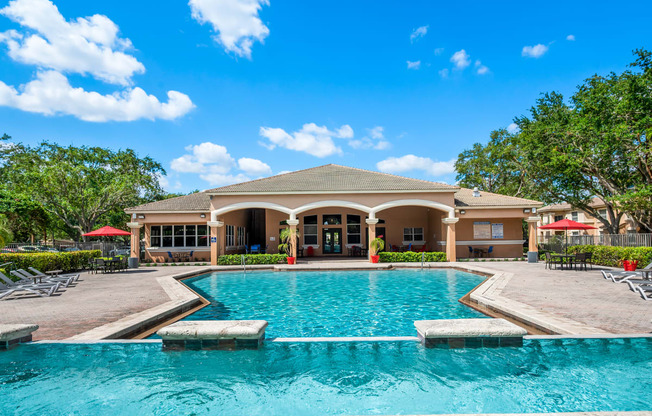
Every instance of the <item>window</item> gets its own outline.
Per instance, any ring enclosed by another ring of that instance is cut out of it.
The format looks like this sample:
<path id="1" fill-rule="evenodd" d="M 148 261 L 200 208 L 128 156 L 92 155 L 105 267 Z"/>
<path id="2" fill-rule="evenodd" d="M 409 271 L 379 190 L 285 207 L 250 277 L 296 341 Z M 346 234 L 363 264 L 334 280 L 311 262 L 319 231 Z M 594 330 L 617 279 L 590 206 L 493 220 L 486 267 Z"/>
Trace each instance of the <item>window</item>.
<path id="1" fill-rule="evenodd" d="M 151 226 L 150 237 L 150 247 L 187 247 L 208 246 L 208 227 L 205 225 L 168 225 L 158 226 Z"/>
<path id="2" fill-rule="evenodd" d="M 361 244 L 361 228 L 360 221 L 361 217 L 358 215 L 347 215 L 347 244 Z"/>
<path id="3" fill-rule="evenodd" d="M 173 240 L 172 236 L 173 232 L 173 226 L 169 225 L 170 226 L 162 226 L 162 233 L 163 237 L 162 242 L 163 240 L 162 246 L 165 247 L 172 247 L 173 245 Z"/>
<path id="4" fill-rule="evenodd" d="M 185 237 L 184 239 L 185 227 L 182 225 L 175 225 L 174 228 L 174 246 L 177 247 L 181 247 L 185 246 Z"/>
<path id="5" fill-rule="evenodd" d="M 571 219 L 574 221 L 578 221 L 579 219 L 579 215 L 577 211 L 573 211 L 572 213 L 571 211 Z"/>
<path id="6" fill-rule="evenodd" d="M 159 226 L 152 226 L 151 228 L 150 241 L 150 246 L 153 247 L 160 247 L 161 245 L 161 227 Z"/>
<path id="7" fill-rule="evenodd" d="M 231 225 L 227 225 L 225 226 L 226 232 L 226 245 L 227 247 L 236 245 L 235 244 L 235 234 L 234 236 L 235 231 L 235 227 Z"/>
<path id="8" fill-rule="evenodd" d="M 237 245 L 242 246 L 246 244 L 246 238 L 245 227 L 238 227 L 237 230 Z"/>
<path id="9" fill-rule="evenodd" d="M 318 245 L 318 227 L 317 223 L 318 223 L 316 214 L 311 216 L 305 216 L 303 219 L 304 226 L 303 227 L 304 245 Z"/>
<path id="10" fill-rule="evenodd" d="M 407 242 L 424 241 L 423 230 L 422 226 L 418 228 L 404 228 L 404 232 L 403 241 Z"/>
<path id="11" fill-rule="evenodd" d="M 555 222 L 560 221 L 564 219 L 564 216 L 562 215 L 556 215 L 555 214 L 554 219 Z"/>
<path id="12" fill-rule="evenodd" d="M 197 228 L 197 246 L 200 247 L 205 247 L 209 245 L 208 232 L 208 226 L 206 225 L 198 225 Z"/>
<path id="13" fill-rule="evenodd" d="M 341 215 L 337 214 L 339 215 L 324 215 L 323 218 L 323 224 L 326 225 L 339 225 L 342 223 L 341 220 Z"/>
<path id="14" fill-rule="evenodd" d="M 605 209 L 600 209 L 598 212 L 601 217 L 605 219 L 607 219 L 607 210 Z"/>

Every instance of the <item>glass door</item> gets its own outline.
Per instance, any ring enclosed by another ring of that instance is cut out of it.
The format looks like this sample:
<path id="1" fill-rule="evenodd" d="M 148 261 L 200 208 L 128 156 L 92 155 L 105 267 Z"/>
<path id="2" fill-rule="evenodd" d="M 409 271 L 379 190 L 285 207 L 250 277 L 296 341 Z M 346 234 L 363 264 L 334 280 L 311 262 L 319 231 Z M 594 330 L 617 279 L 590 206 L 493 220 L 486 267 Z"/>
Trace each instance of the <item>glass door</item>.
<path id="1" fill-rule="evenodd" d="M 323 229 L 323 254 L 342 254 L 341 232 L 341 228 L 334 229 L 330 228 L 328 229 Z"/>

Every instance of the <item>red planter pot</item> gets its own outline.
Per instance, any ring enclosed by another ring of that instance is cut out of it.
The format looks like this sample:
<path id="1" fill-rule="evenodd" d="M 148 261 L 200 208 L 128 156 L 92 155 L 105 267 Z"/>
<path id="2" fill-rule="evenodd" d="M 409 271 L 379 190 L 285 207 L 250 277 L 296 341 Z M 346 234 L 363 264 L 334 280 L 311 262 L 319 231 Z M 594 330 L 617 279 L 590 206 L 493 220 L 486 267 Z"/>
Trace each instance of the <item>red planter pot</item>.
<path id="1" fill-rule="evenodd" d="M 294 265 L 296 261 L 296 258 L 294 257 L 287 257 L 287 264 L 292 265 Z"/>
<path id="2" fill-rule="evenodd" d="M 624 270 L 627 271 L 635 271 L 637 268 L 638 264 L 638 260 L 632 261 L 628 260 L 624 260 L 623 262 Z"/>
<path id="3" fill-rule="evenodd" d="M 371 258 L 371 262 L 374 263 L 379 263 L 379 260 L 380 256 L 378 255 L 374 255 L 370 256 Z"/>

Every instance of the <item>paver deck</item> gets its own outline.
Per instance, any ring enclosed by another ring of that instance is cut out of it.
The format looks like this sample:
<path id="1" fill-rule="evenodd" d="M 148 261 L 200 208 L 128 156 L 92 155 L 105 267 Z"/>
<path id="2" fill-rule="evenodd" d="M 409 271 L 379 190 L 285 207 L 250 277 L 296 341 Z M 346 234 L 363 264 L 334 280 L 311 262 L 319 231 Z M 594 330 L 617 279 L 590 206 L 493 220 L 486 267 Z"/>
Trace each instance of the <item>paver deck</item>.
<path id="1" fill-rule="evenodd" d="M 502 290 L 502 296 L 525 304 L 560 318 L 568 319 L 612 333 L 652 333 L 652 302 L 644 301 L 640 296 L 629 290 L 625 284 L 612 283 L 602 278 L 598 270 L 588 271 L 544 270 L 544 263 L 532 264 L 521 262 L 471 262 L 467 263 L 431 263 L 432 267 L 478 267 L 487 270 L 514 274 Z M 195 270 L 205 270 L 206 267 L 179 266 L 175 267 L 145 267 L 124 273 L 90 275 L 85 272 L 76 285 L 49 298 L 38 297 L 0 301 L 0 323 L 36 323 L 41 328 L 34 333 L 34 339 L 65 339 L 126 317 L 169 302 L 170 298 L 158 282 L 157 278 Z M 281 266 L 277 269 L 336 269 L 359 268 L 388 268 L 389 264 L 370 264 L 361 260 L 341 261 L 303 261 L 297 266 Z M 240 270 L 239 265 L 225 269 Z M 407 264 L 395 264 L 397 268 Z"/>

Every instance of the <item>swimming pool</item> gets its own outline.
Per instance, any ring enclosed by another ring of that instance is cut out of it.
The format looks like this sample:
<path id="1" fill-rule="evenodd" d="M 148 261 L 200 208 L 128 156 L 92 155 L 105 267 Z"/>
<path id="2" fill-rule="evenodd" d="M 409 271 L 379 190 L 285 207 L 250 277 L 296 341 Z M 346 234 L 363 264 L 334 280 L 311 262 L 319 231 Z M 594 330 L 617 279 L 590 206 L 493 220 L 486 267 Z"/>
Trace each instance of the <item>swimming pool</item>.
<path id="1" fill-rule="evenodd" d="M 129 344 L 42 344 L 23 345 L 0 354 L 0 404 L 3 414 L 36 415 L 79 414 L 108 415 L 144 414 L 292 415 L 482 413 L 494 413 L 651 410 L 649 376 L 652 372 L 652 341 L 648 339 L 613 339 L 609 340 L 533 340 L 518 348 L 442 350 L 424 348 L 416 342 L 352 343 L 291 343 L 267 342 L 260 350 L 163 352 L 159 343 Z"/>
<path id="2" fill-rule="evenodd" d="M 431 319 L 476 318 L 484 315 L 459 303 L 459 299 L 484 280 L 482 276 L 450 269 L 428 270 L 370 270 L 230 273 L 212 273 L 185 280 L 184 283 L 210 301 L 210 305 L 184 319 L 191 320 L 220 320 L 261 319 L 270 322 L 266 332 L 268 337 L 374 336 L 414 336 L 416 332 L 413 324 L 414 320 Z"/>

